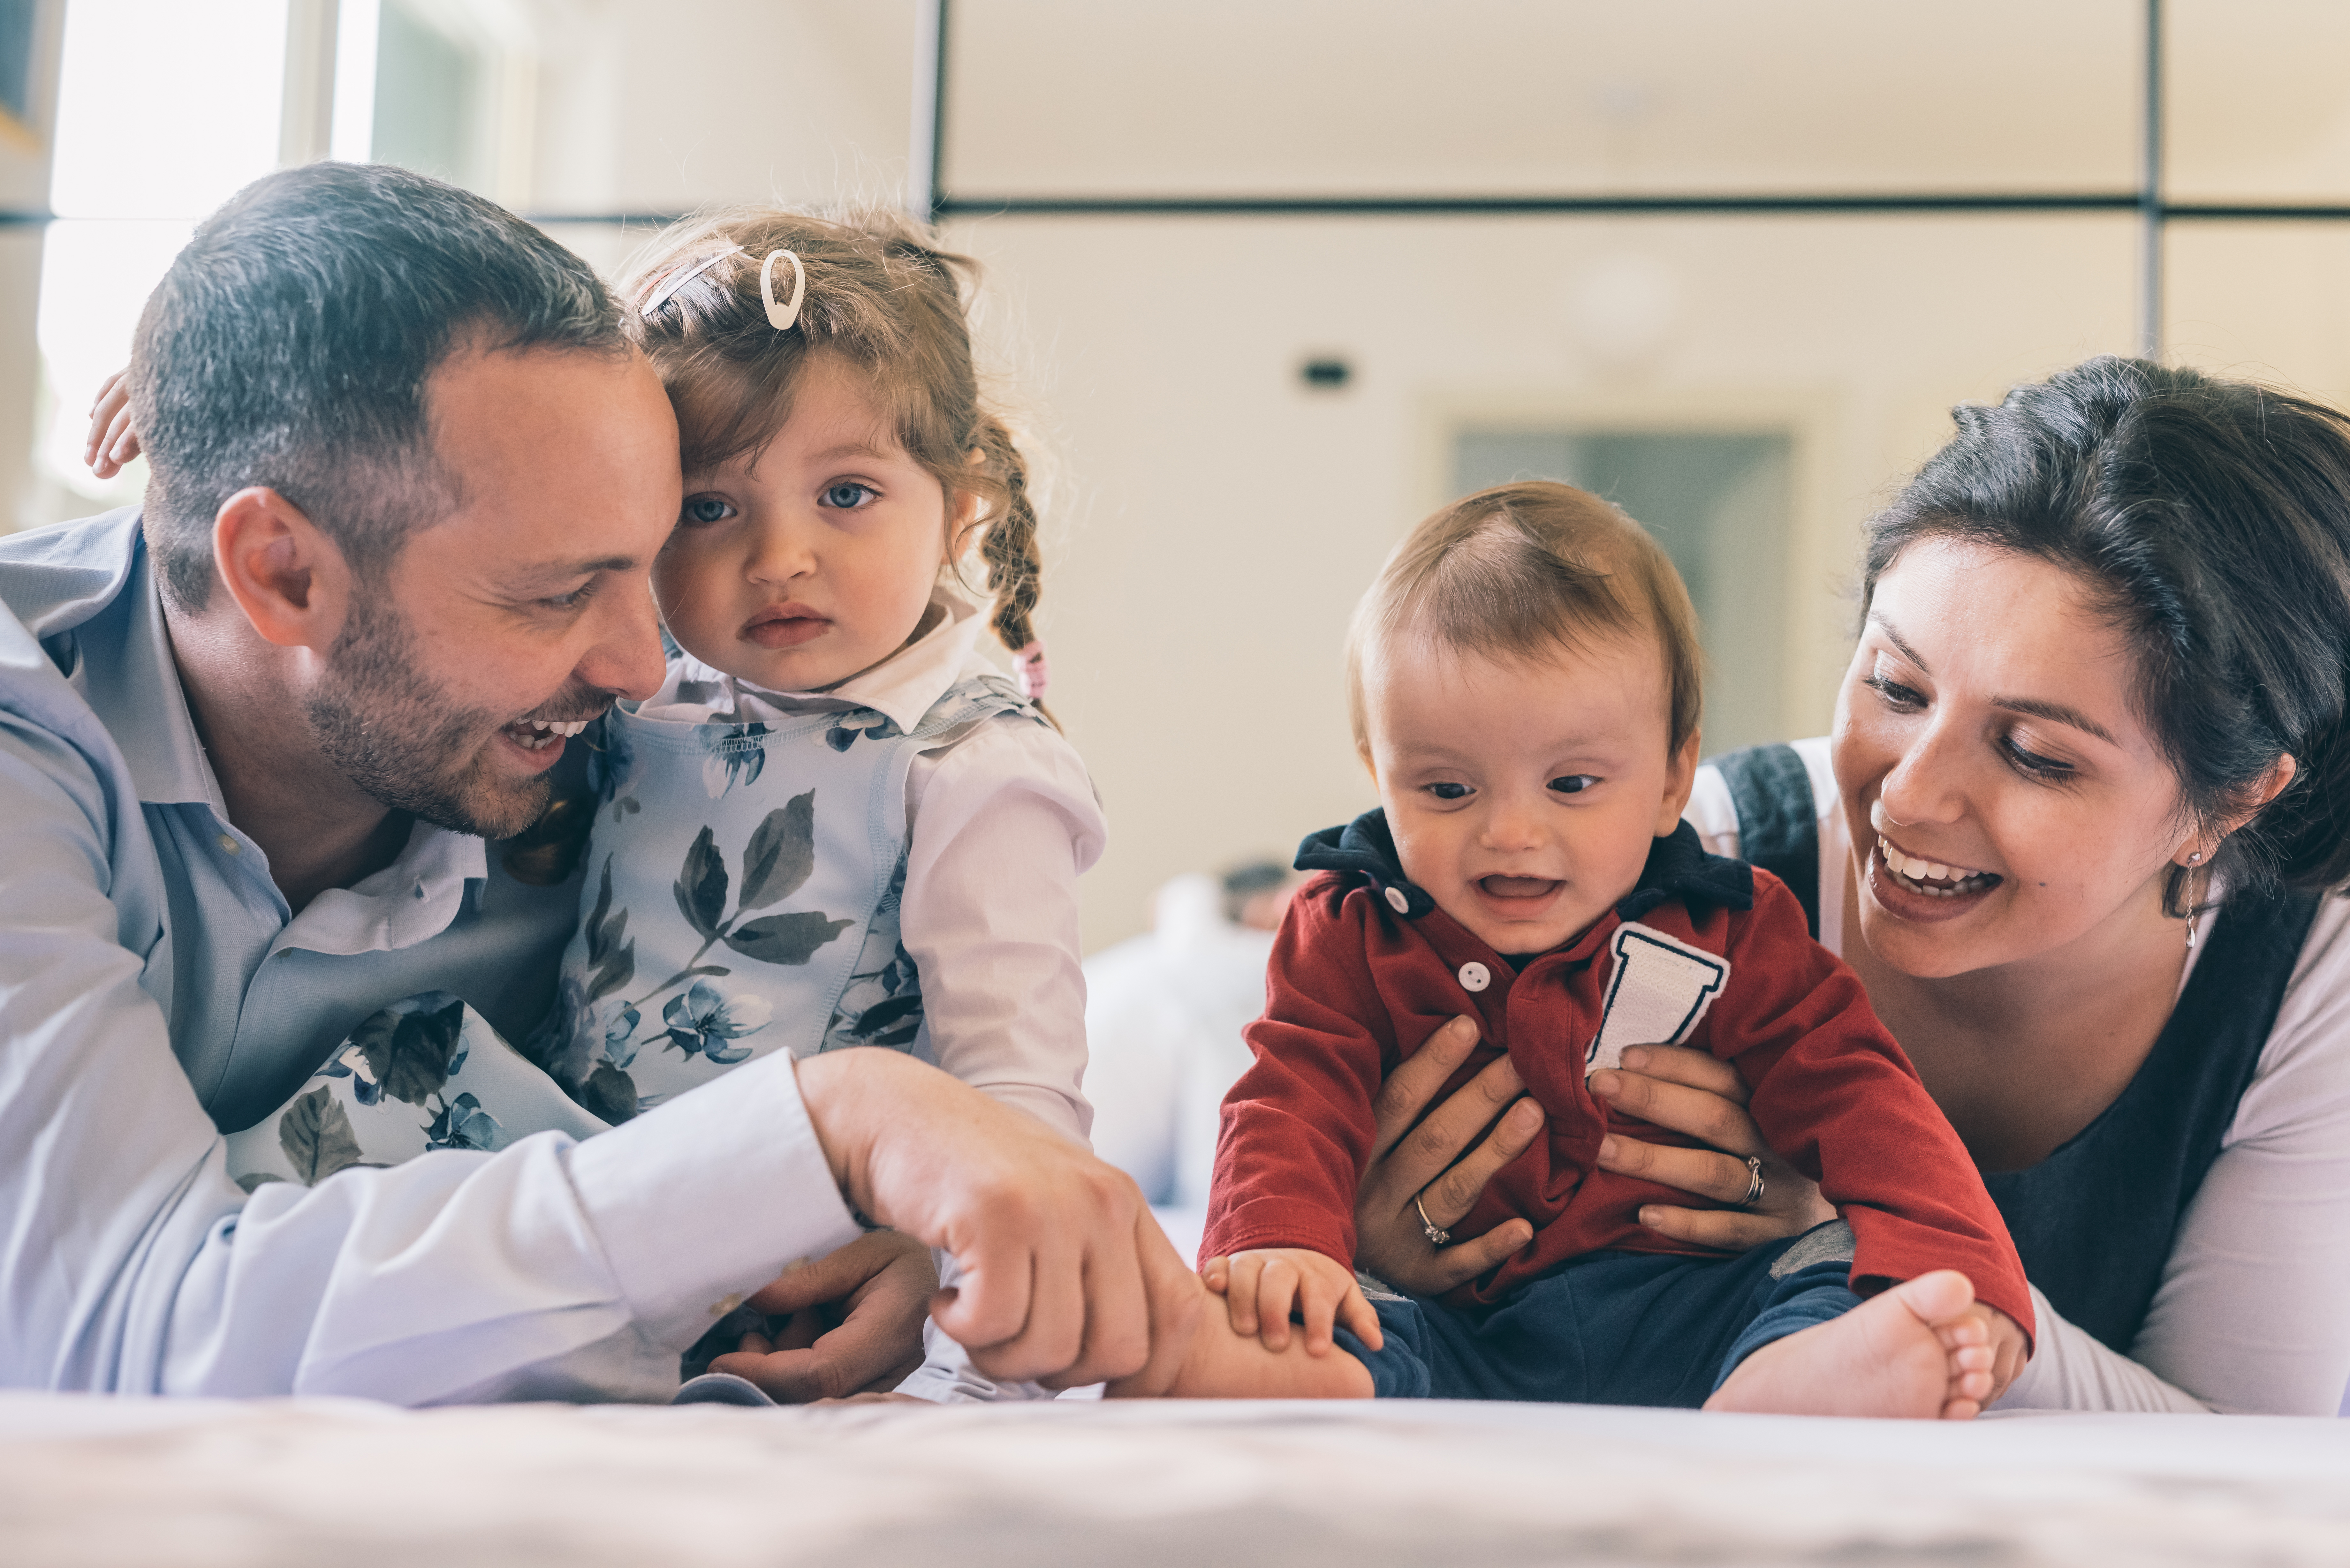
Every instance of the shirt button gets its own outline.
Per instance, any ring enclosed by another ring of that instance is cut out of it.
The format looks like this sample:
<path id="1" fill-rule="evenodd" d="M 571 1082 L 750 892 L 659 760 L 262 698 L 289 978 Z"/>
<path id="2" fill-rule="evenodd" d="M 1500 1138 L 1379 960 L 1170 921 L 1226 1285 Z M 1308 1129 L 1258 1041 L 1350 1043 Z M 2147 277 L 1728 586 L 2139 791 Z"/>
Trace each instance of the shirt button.
<path id="1" fill-rule="evenodd" d="M 1389 886 L 1385 892 L 1385 900 L 1394 910 L 1400 914 L 1409 913 L 1409 900 L 1408 895 L 1399 888 Z"/>
<path id="2" fill-rule="evenodd" d="M 231 835 L 224 833 L 218 836 L 218 844 L 224 853 L 234 856 L 240 853 L 240 846 L 237 840 Z"/>
<path id="3" fill-rule="evenodd" d="M 1458 972 L 1458 978 L 1463 988 L 1471 992 L 1482 992 L 1491 984 L 1491 974 L 1487 967 L 1479 962 L 1471 961 L 1462 965 Z"/>

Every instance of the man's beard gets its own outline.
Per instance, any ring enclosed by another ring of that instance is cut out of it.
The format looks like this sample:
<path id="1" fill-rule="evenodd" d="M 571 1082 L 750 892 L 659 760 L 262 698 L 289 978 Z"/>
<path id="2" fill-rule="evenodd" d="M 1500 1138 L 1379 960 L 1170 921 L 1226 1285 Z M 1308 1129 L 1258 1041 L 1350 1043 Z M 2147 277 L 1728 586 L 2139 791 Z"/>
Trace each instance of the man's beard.
<path id="1" fill-rule="evenodd" d="M 348 621 L 327 658 L 324 678 L 306 701 L 306 718 L 322 753 L 373 799 L 443 829 L 495 839 L 512 836 L 536 823 L 546 809 L 553 786 L 544 774 L 522 780 L 499 780 L 485 763 L 484 748 L 510 716 L 456 707 L 445 695 L 420 684 L 414 638 L 399 610 L 366 596 L 354 596 Z"/>

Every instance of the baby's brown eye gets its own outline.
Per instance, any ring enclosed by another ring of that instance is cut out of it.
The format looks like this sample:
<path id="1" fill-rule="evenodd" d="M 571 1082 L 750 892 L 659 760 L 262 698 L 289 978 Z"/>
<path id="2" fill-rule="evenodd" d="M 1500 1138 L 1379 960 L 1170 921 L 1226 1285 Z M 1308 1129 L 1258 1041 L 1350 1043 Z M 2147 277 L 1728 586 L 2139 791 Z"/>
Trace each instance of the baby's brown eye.
<path id="1" fill-rule="evenodd" d="M 1594 775 L 1565 775 L 1549 781 L 1548 789 L 1564 794 L 1578 794 L 1599 782 Z"/>
<path id="2" fill-rule="evenodd" d="M 1465 798 L 1470 792 L 1469 786 L 1456 782 L 1440 782 L 1426 786 L 1437 799 L 1451 801 Z"/>

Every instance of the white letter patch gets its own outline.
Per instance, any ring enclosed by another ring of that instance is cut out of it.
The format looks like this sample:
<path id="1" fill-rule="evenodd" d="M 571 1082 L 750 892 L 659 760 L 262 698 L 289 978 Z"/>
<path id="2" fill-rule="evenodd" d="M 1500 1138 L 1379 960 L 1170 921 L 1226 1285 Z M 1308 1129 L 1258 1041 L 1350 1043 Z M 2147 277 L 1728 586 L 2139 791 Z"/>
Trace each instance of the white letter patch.
<path id="1" fill-rule="evenodd" d="M 1726 982 L 1731 967 L 1725 959 L 1682 942 L 1664 932 L 1636 922 L 1627 922 L 1614 934 L 1609 945 L 1617 962 L 1607 994 L 1601 1024 L 1586 1053 L 1586 1074 L 1619 1065 L 1622 1051 L 1634 1044 L 1682 1044 Z"/>

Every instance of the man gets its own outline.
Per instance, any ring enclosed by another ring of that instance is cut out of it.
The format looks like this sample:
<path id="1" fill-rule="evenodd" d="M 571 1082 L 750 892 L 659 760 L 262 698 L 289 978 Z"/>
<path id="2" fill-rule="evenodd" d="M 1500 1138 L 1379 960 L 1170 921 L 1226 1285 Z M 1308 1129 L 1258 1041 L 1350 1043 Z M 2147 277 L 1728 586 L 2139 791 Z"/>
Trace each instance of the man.
<path id="1" fill-rule="evenodd" d="M 1074 1383 L 1163 1372 L 1150 1350 L 1197 1298 L 1129 1180 L 941 1074 L 890 1051 L 764 1059 L 585 1144 L 546 1134 L 492 1154 L 452 1150 L 246 1194 L 224 1169 L 223 1137 L 277 1108 L 354 1024 L 389 1002 L 429 988 L 455 992 L 512 1038 L 545 1010 L 577 894 L 510 876 L 500 844 L 541 817 L 567 735 L 618 698 L 650 695 L 662 670 L 647 573 L 681 504 L 674 423 L 662 390 L 587 265 L 499 208 L 394 168 L 319 164 L 262 180 L 207 220 L 146 306 L 130 369 L 132 408 L 151 463 L 146 506 L 0 541 L 0 1384 L 182 1394 L 350 1394 L 415 1403 L 528 1397 L 660 1397 L 675 1386 L 677 1354 L 747 1294 L 775 1310 L 858 1290 L 896 1254 L 863 1241 L 851 1208 L 959 1257 L 970 1277 L 932 1310 L 991 1376 Z M 811 1393 L 854 1386 L 896 1362 L 911 1317 L 902 1270 L 892 1291 L 863 1290 L 865 1334 L 809 1374 Z"/>

